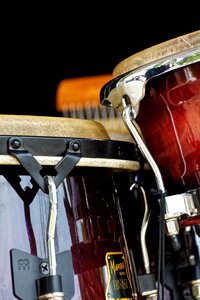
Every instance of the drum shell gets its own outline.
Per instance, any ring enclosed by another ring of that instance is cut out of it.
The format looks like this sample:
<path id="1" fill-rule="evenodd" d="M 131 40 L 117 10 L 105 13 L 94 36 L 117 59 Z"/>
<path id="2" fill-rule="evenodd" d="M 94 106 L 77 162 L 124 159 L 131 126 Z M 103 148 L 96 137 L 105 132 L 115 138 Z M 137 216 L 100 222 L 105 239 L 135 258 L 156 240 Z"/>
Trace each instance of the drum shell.
<path id="1" fill-rule="evenodd" d="M 140 127 L 147 146 L 159 167 L 165 183 L 168 192 L 173 194 L 184 191 L 188 189 L 193 189 L 199 186 L 200 150 L 200 127 L 199 123 L 200 115 L 200 64 L 199 62 L 156 77 L 152 79 L 147 83 L 145 96 L 140 103 L 139 113 L 136 120 Z"/>

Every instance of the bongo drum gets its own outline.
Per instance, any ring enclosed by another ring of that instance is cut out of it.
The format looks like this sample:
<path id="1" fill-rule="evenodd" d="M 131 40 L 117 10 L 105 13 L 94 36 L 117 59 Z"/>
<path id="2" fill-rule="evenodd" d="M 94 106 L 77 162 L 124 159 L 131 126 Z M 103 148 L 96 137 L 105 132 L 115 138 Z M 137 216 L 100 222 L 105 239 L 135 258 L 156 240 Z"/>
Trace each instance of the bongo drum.
<path id="1" fill-rule="evenodd" d="M 133 55 L 118 64 L 113 71 L 113 79 L 102 87 L 100 95 L 100 101 L 102 105 L 112 107 L 116 110 L 121 111 L 122 118 L 130 133 L 140 149 L 143 156 L 152 170 L 156 181 L 159 203 L 164 205 L 165 230 L 167 237 L 166 243 L 167 277 L 167 283 L 173 291 L 175 299 L 181 299 L 200 299 L 200 262 L 199 258 L 200 236 L 200 144 L 200 31 L 195 31 L 151 47 Z"/>
<path id="2" fill-rule="evenodd" d="M 70 299 L 77 300 L 108 299 L 135 299 L 135 286 L 122 219 L 120 215 L 119 197 L 113 174 L 131 173 L 137 172 L 140 167 L 140 154 L 133 143 L 116 141 L 111 141 L 105 129 L 100 123 L 90 120 L 80 120 L 71 118 L 1 115 L 0 120 L 0 175 L 0 238 L 1 242 L 0 257 L 0 298 L 9 300 L 18 299 L 28 300 L 39 299 Z"/>

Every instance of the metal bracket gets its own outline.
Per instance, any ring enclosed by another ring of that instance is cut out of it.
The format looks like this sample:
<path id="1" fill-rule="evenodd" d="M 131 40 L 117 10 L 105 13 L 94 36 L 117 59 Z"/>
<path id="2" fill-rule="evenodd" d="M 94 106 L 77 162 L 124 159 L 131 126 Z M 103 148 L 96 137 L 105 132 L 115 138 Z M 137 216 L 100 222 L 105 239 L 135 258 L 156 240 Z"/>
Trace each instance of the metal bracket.
<path id="1" fill-rule="evenodd" d="M 46 277 L 50 273 L 48 260 L 35 256 L 23 251 L 16 249 L 11 249 L 10 252 L 11 265 L 12 279 L 13 291 L 14 295 L 17 299 L 24 300 L 32 300 L 37 298 L 35 281 L 36 279 Z M 70 249 L 56 255 L 58 272 L 61 276 L 62 280 L 62 285 L 65 296 L 65 300 L 70 300 L 74 297 L 75 289 L 74 277 L 73 270 L 72 255 Z"/>
<path id="2" fill-rule="evenodd" d="M 13 137 L 9 139 L 8 144 L 8 152 L 17 159 L 24 168 L 32 178 L 34 181 L 41 189 L 44 193 L 48 193 L 47 185 L 45 180 L 41 173 L 43 169 L 42 167 L 35 158 L 29 151 L 24 148 L 23 139 L 17 136 L 18 137 Z M 80 143 L 78 140 L 71 140 L 66 147 L 66 153 L 59 163 L 55 167 L 56 173 L 54 180 L 57 188 L 64 179 L 73 169 L 81 158 Z"/>

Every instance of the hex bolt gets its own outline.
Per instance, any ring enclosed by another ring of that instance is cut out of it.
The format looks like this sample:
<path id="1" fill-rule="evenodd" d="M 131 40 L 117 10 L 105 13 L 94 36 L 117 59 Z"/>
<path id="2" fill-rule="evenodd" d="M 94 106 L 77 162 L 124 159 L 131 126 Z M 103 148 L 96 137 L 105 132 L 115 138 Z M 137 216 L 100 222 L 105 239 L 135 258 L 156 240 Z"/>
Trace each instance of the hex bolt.
<path id="1" fill-rule="evenodd" d="M 17 149 L 21 147 L 21 141 L 17 139 L 13 139 L 11 142 L 11 146 L 13 149 Z"/>
<path id="2" fill-rule="evenodd" d="M 73 142 L 72 146 L 72 150 L 76 152 L 80 149 L 80 143 L 76 141 L 74 142 Z"/>

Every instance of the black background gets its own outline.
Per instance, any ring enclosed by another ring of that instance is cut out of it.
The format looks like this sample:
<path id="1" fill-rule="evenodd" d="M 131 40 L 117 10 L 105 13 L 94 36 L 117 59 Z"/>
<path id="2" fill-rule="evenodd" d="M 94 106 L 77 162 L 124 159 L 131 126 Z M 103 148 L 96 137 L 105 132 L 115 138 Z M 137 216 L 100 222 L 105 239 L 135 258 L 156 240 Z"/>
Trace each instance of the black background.
<path id="1" fill-rule="evenodd" d="M 94 2 L 90 3 L 84 2 L 68 2 L 62 3 L 58 2 L 51 4 L 47 3 L 41 7 L 41 3 L 35 6 L 21 4 L 17 2 L 1 12 L 3 19 L 1 30 L 1 114 L 20 114 L 54 116 L 61 115 L 55 109 L 55 95 L 58 84 L 61 80 L 67 78 L 110 73 L 119 62 L 131 55 L 149 47 L 176 37 L 200 29 L 199 9 L 197 3 L 191 1 L 186 4 L 174 2 L 170 3 L 120 2 Z"/>

